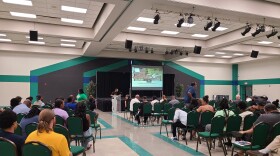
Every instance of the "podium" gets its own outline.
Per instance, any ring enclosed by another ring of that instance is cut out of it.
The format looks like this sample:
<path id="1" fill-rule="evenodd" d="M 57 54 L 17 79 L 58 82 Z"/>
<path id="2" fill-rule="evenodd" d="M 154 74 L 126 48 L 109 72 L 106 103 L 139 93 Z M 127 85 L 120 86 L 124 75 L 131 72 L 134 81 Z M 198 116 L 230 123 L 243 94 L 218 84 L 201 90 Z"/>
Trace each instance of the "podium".
<path id="1" fill-rule="evenodd" d="M 121 95 L 112 95 L 112 112 L 122 111 L 121 110 Z"/>

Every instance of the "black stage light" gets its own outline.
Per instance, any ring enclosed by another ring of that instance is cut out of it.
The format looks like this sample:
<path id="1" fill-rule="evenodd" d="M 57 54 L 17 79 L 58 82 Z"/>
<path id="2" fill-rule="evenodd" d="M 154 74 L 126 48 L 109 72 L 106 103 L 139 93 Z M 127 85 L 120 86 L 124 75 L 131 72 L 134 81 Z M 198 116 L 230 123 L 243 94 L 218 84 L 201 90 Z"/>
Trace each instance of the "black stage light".
<path id="1" fill-rule="evenodd" d="M 135 54 L 137 51 L 137 47 L 135 45 L 134 50 Z"/>
<path id="2" fill-rule="evenodd" d="M 188 52 L 186 52 L 185 55 L 188 56 Z"/>
<path id="3" fill-rule="evenodd" d="M 244 36 L 251 30 L 251 27 L 248 23 L 247 26 L 246 26 L 244 31 L 241 33 L 243 37 Z"/>
<path id="4" fill-rule="evenodd" d="M 167 55 L 169 52 L 166 50 L 165 54 Z"/>
<path id="5" fill-rule="evenodd" d="M 274 28 L 271 33 L 265 36 L 268 38 L 269 38 L 276 35 L 278 32 L 278 30 L 277 32 Z"/>
<path id="6" fill-rule="evenodd" d="M 152 23 L 157 24 L 158 24 L 160 19 L 160 15 L 158 13 L 154 18 L 154 22 Z"/>
<path id="7" fill-rule="evenodd" d="M 145 49 L 145 53 L 148 53 L 149 51 L 147 46 Z"/>
<path id="8" fill-rule="evenodd" d="M 256 28 L 256 31 L 253 33 L 252 34 L 253 38 L 254 37 L 260 33 L 261 31 L 261 29 L 260 28 Z"/>
<path id="9" fill-rule="evenodd" d="M 180 53 L 181 57 L 183 54 L 181 51 Z"/>
<path id="10" fill-rule="evenodd" d="M 154 51 L 152 47 L 151 49 L 151 53 L 154 53 Z"/>
<path id="11" fill-rule="evenodd" d="M 206 26 L 204 28 L 205 31 L 209 31 L 208 30 L 213 24 L 213 23 L 210 18 L 208 18 L 209 22 L 207 22 Z"/>
<path id="12" fill-rule="evenodd" d="M 30 40 L 31 41 L 38 41 L 38 31 L 34 31 L 30 30 L 29 34 Z"/>
<path id="13" fill-rule="evenodd" d="M 216 19 L 215 18 L 215 23 L 212 29 L 212 31 L 216 31 L 217 28 L 221 26 L 220 25 L 221 23 Z"/>
<path id="14" fill-rule="evenodd" d="M 182 18 L 178 20 L 177 27 L 180 28 L 184 22 L 184 18 Z"/>
<path id="15" fill-rule="evenodd" d="M 265 26 L 263 24 L 261 27 L 260 25 L 261 32 L 265 32 Z"/>
<path id="16" fill-rule="evenodd" d="M 278 39 L 280 39 L 280 35 L 276 37 L 278 37 Z"/>
<path id="17" fill-rule="evenodd" d="M 193 24 L 194 21 L 192 16 L 194 15 L 192 14 L 191 13 L 187 20 L 188 25 L 189 24 Z"/>
<path id="18" fill-rule="evenodd" d="M 129 49 L 129 52 L 133 51 L 131 50 L 133 49 Z"/>
<path id="19" fill-rule="evenodd" d="M 255 58 L 257 58 L 259 53 L 259 51 L 252 50 L 250 57 Z"/>

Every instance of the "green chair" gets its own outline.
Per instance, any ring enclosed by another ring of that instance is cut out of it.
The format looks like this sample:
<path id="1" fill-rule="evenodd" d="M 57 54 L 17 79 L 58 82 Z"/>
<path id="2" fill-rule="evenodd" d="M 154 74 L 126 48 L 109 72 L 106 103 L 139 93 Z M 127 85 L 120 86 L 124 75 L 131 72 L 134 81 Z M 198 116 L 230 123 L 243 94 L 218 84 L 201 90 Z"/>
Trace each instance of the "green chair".
<path id="1" fill-rule="evenodd" d="M 20 125 L 18 123 L 18 125 L 14 132 L 15 134 L 23 136 L 22 135 L 22 129 Z"/>
<path id="2" fill-rule="evenodd" d="M 17 151 L 17 147 L 16 147 L 15 143 L 14 143 L 11 141 L 7 139 L 0 137 L 0 147 L 1 155 L 6 156 L 16 156 L 18 155 Z"/>
<path id="3" fill-rule="evenodd" d="M 100 135 L 100 140 L 101 138 L 101 128 L 100 124 L 97 124 L 96 113 L 95 115 L 92 111 L 88 110 L 85 112 L 90 115 L 91 123 L 91 127 L 94 128 L 95 132 L 95 139 L 96 137 L 97 131 L 99 131 Z"/>
<path id="4" fill-rule="evenodd" d="M 226 152 L 224 147 L 223 142 L 222 136 L 225 122 L 225 118 L 222 116 L 217 116 L 213 118 L 212 117 L 211 124 L 211 131 L 209 132 L 198 132 L 198 137 L 197 141 L 196 152 L 198 151 L 198 142 L 200 142 L 200 137 L 205 138 L 206 140 L 207 146 L 209 153 L 210 156 L 211 156 L 211 143 L 208 142 L 212 142 L 213 139 L 220 138 L 218 139 L 222 142 L 222 146 L 223 150 L 225 156 L 226 154 Z"/>
<path id="5" fill-rule="evenodd" d="M 273 126 L 270 134 L 269 143 L 274 140 L 275 137 L 279 135 L 280 135 L 280 122 L 277 123 L 273 125 L 275 126 Z"/>
<path id="6" fill-rule="evenodd" d="M 127 109 L 125 109 L 124 114 L 124 118 L 128 119 L 128 115 L 127 115 L 130 111 L 130 103 L 127 103 Z"/>
<path id="7" fill-rule="evenodd" d="M 211 100 L 209 101 L 209 105 L 210 105 L 214 107 L 215 103 L 215 100 Z"/>
<path id="8" fill-rule="evenodd" d="M 84 154 L 82 155 L 86 155 L 84 147 L 80 146 L 71 146 L 70 143 L 70 135 L 68 129 L 63 126 L 59 124 L 56 124 L 54 127 L 54 132 L 64 135 L 66 137 L 68 144 L 69 147 L 71 152 L 74 155 L 72 156 L 76 156 L 82 153 Z"/>
<path id="9" fill-rule="evenodd" d="M 155 103 L 154 106 L 154 112 L 150 115 L 152 115 L 153 118 L 154 116 L 154 120 L 152 120 L 152 125 L 153 123 L 156 119 L 158 119 L 157 122 L 159 121 L 159 118 L 163 117 L 161 116 L 162 114 L 163 105 L 159 103 Z"/>
<path id="10" fill-rule="evenodd" d="M 190 109 L 188 108 L 184 108 L 184 107 L 180 110 L 182 110 L 188 113 L 190 112 Z"/>
<path id="11" fill-rule="evenodd" d="M 203 127 L 204 127 L 208 124 L 210 124 L 213 117 L 214 117 L 214 113 L 210 111 L 204 111 L 206 112 L 202 112 L 201 115 L 200 125 Z"/>
<path id="12" fill-rule="evenodd" d="M 139 106 L 140 106 L 140 103 L 134 103 L 133 106 L 133 115 L 137 114 Z M 132 121 L 133 123 L 134 116 L 132 117 Z"/>
<path id="13" fill-rule="evenodd" d="M 270 126 L 267 124 L 263 123 L 259 123 L 254 127 L 252 136 L 251 140 L 251 144 L 249 145 L 242 146 L 234 142 L 233 141 L 232 151 L 231 155 L 233 156 L 234 149 L 236 148 L 244 151 L 251 150 L 258 150 L 264 148 L 267 144 L 267 139 L 269 134 Z"/>
<path id="14" fill-rule="evenodd" d="M 143 117 L 149 117 L 147 118 L 150 119 L 152 111 L 152 105 L 149 103 L 147 103 L 143 105 Z M 149 120 L 146 121 L 148 122 Z"/>
<path id="15" fill-rule="evenodd" d="M 257 120 L 257 116 L 256 116 L 252 114 L 253 115 L 249 115 L 245 116 L 244 121 L 243 127 L 243 131 L 249 130 L 253 125 L 253 123 Z"/>
<path id="16" fill-rule="evenodd" d="M 30 142 L 29 142 L 23 145 L 22 150 L 22 155 L 25 156 L 52 156 L 52 152 L 50 148 L 46 145 L 40 142 L 32 141 Z"/>
<path id="17" fill-rule="evenodd" d="M 81 141 L 85 141 L 87 139 L 92 139 L 93 141 L 93 152 L 95 152 L 95 145 L 94 147 L 95 140 L 93 136 L 87 136 L 89 137 L 84 136 L 83 131 L 83 122 L 81 118 L 77 117 L 68 117 L 67 120 L 67 124 L 70 136 L 70 138 L 76 142 L 76 147 L 78 142 L 79 143 Z"/>
<path id="18" fill-rule="evenodd" d="M 231 132 L 235 131 L 239 131 L 240 129 L 241 124 L 242 120 L 241 116 L 237 115 L 231 115 L 233 116 L 229 116 L 227 120 L 226 127 L 225 135 L 226 133 L 226 135 L 230 135 L 231 137 Z"/>
<path id="19" fill-rule="evenodd" d="M 167 125 L 171 125 L 173 122 L 173 120 L 175 112 L 175 108 L 170 108 L 172 109 L 169 109 L 168 113 L 167 120 L 162 120 L 160 127 L 160 133 L 161 135 L 162 126 L 164 125 L 166 129 L 167 137 L 168 135 Z"/>
<path id="20" fill-rule="evenodd" d="M 168 111 L 172 108 L 172 105 L 167 103 L 168 104 L 164 104 L 163 109 L 163 114 L 161 115 L 166 115 L 164 116 L 168 115 Z"/>
<path id="21" fill-rule="evenodd" d="M 61 116 L 57 115 L 55 115 L 56 119 L 56 124 L 59 124 L 63 126 L 65 125 L 65 121 L 64 120 Z"/>
<path id="22" fill-rule="evenodd" d="M 34 131 L 37 130 L 38 123 L 37 123 L 33 122 L 35 123 L 30 123 L 25 126 L 25 128 L 26 136 L 27 136 Z"/>
<path id="23" fill-rule="evenodd" d="M 17 124 L 18 122 L 19 124 L 22 119 L 26 114 L 20 113 L 18 114 L 17 115 Z"/>
<path id="24" fill-rule="evenodd" d="M 70 108 L 67 112 L 69 117 L 72 116 L 74 116 L 74 111 L 71 109 Z"/>

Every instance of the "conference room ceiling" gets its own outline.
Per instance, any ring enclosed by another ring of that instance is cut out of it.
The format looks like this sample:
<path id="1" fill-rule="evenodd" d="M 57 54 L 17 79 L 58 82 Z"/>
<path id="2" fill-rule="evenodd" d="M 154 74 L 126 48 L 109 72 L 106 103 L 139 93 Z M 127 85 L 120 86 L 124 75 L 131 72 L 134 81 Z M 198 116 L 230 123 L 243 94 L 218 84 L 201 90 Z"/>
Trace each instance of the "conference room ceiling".
<path id="1" fill-rule="evenodd" d="M 273 25 L 279 32 L 280 24 L 280 5 L 269 0 L 263 1 L 245 1 L 239 0 L 235 1 L 207 0 L 135 0 L 131 1 L 123 0 L 25 0 L 32 2 L 32 6 L 19 5 L 6 3 L 7 0 L 0 0 L 0 51 L 42 53 L 78 55 L 101 57 L 128 58 L 136 58 L 140 59 L 202 62 L 223 63 L 237 63 L 262 59 L 273 57 L 280 57 L 278 34 L 268 39 L 266 35 L 270 33 Z M 176 25 L 181 17 L 179 13 L 193 13 L 194 26 L 187 25 L 177 29 Z M 205 32 L 204 27 L 208 21 L 208 16 L 214 21 L 215 17 L 221 23 L 220 28 L 215 32 L 210 29 Z M 28 38 L 29 30 L 37 30 L 39 35 L 39 42 L 44 42 L 44 44 L 38 44 L 30 43 Z M 156 9 L 160 14 L 159 24 L 152 24 L 153 21 L 147 22 L 139 21 L 138 17 L 143 17 L 153 19 L 156 14 Z M 267 27 L 265 32 L 261 33 L 255 37 L 251 36 L 258 24 L 263 24 L 264 22 Z M 12 16 L 11 12 L 27 13 L 36 15 L 36 18 L 25 18 Z M 71 12 L 62 10 L 62 6 L 75 7 L 79 8 L 84 13 Z M 125 40 L 133 40 L 132 53 L 124 48 Z M 251 31 L 244 36 L 241 35 L 245 28 L 247 21 L 252 27 Z M 260 51 L 258 59 L 249 58 L 252 50 Z M 202 47 L 201 54 L 194 54 L 193 49 L 195 45 Z M 149 53 L 140 50 L 134 52 L 135 47 L 149 47 Z M 179 53 L 171 55 L 164 53 L 175 49 L 182 51 L 182 55 Z M 63 22 L 62 18 L 74 19 L 78 24 Z M 176 32 L 176 34 L 162 34 L 163 30 Z M 131 30 L 131 27 L 141 28 L 145 31 L 139 31 Z M 154 54 L 150 53 L 152 47 Z M 184 54 L 188 51 L 188 55 Z"/>

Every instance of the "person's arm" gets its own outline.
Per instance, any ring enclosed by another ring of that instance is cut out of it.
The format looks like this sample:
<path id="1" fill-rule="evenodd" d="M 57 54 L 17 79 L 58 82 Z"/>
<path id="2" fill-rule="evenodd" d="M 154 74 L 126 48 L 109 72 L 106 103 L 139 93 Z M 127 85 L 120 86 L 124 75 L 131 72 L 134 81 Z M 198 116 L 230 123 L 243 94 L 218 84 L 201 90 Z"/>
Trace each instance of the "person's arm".
<path id="1" fill-rule="evenodd" d="M 89 114 L 86 114 L 86 118 L 89 124 L 89 128 L 91 124 L 91 122 Z"/>
<path id="2" fill-rule="evenodd" d="M 201 106 L 195 111 L 200 112 L 202 111 Z"/>
<path id="3" fill-rule="evenodd" d="M 252 126 L 249 130 L 243 131 L 239 131 L 240 134 L 252 134 L 253 132 L 253 130 L 254 126 Z"/>
<path id="4" fill-rule="evenodd" d="M 176 110 L 174 115 L 173 122 L 175 123 L 179 118 L 179 112 L 180 111 Z"/>

